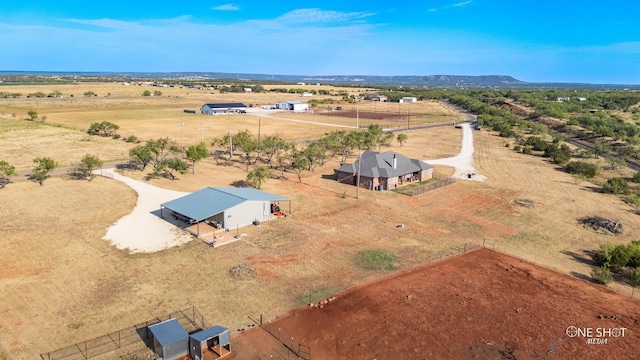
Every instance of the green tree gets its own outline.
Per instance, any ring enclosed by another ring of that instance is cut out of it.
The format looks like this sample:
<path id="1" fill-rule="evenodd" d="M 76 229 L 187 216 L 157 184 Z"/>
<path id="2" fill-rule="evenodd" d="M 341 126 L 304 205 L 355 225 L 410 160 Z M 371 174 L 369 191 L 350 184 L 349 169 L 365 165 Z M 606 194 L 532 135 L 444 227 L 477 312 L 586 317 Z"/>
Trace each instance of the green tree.
<path id="1" fill-rule="evenodd" d="M 265 154 L 266 158 L 265 162 L 271 167 L 273 167 L 272 164 L 273 156 L 278 153 L 278 151 L 282 149 L 287 145 L 285 141 L 278 135 L 268 136 L 264 139 L 260 145 L 261 150 Z"/>
<path id="2" fill-rule="evenodd" d="M 30 110 L 27 112 L 28 118 L 29 116 L 28 120 L 33 121 L 39 120 L 38 119 L 38 113 L 34 110 Z"/>
<path id="3" fill-rule="evenodd" d="M 308 170 L 313 172 L 318 165 L 322 166 L 328 159 L 327 149 L 318 141 L 315 141 L 308 144 L 306 148 L 302 151 L 308 159 Z"/>
<path id="4" fill-rule="evenodd" d="M 142 96 L 151 96 L 151 92 L 149 90 L 145 90 L 142 94 Z"/>
<path id="5" fill-rule="evenodd" d="M 112 123 L 108 121 L 104 121 L 102 122 L 98 122 L 92 123 L 87 131 L 88 134 L 93 135 L 107 137 L 113 137 L 117 135 L 117 130 L 119 130 L 119 125 Z"/>
<path id="6" fill-rule="evenodd" d="M 45 180 L 50 176 L 50 172 L 57 167 L 57 163 L 52 159 L 48 157 L 40 157 L 33 160 L 36 165 L 33 170 L 33 174 L 29 177 L 33 180 L 37 182 L 42 186 Z"/>
<path id="7" fill-rule="evenodd" d="M 245 157 L 247 161 L 247 171 L 252 159 L 252 155 L 254 151 L 258 149 L 258 142 L 256 137 L 248 130 L 243 130 L 233 136 L 233 146 L 237 148 L 242 149 L 245 153 Z"/>
<path id="8" fill-rule="evenodd" d="M 164 159 L 154 168 L 153 174 L 157 176 L 162 176 L 170 178 L 172 180 L 176 180 L 175 172 L 181 174 L 185 174 L 188 168 L 188 164 L 184 160 L 177 158 L 170 158 Z"/>
<path id="9" fill-rule="evenodd" d="M 631 181 L 635 183 L 640 183 L 640 172 L 636 172 L 636 174 L 635 172 L 632 178 Z"/>
<path id="10" fill-rule="evenodd" d="M 149 146 L 145 145 L 139 145 L 134 147 L 129 150 L 129 156 L 138 164 L 142 166 L 143 171 L 149 163 L 154 159 L 154 155 Z"/>
<path id="11" fill-rule="evenodd" d="M 608 158 L 607 156 L 607 161 L 610 165 L 612 171 L 614 171 L 627 167 L 627 164 L 625 160 L 621 158 L 614 156 L 609 156 Z"/>
<path id="12" fill-rule="evenodd" d="M 300 183 L 301 181 L 301 173 L 309 168 L 309 161 L 305 153 L 301 151 L 294 150 L 291 158 L 290 167 L 297 175 Z"/>
<path id="13" fill-rule="evenodd" d="M 611 147 L 607 145 L 602 142 L 596 142 L 594 145 L 594 154 L 596 157 L 602 155 L 604 155 L 610 152 L 611 151 Z"/>
<path id="14" fill-rule="evenodd" d="M 95 173 L 94 175 L 92 171 L 103 166 L 103 161 L 96 156 L 87 154 L 80 160 L 80 163 L 75 167 L 74 172 L 81 178 L 90 181 L 95 177 Z"/>
<path id="15" fill-rule="evenodd" d="M 11 182 L 11 181 L 10 177 L 15 174 L 15 167 L 9 164 L 7 161 L 1 160 L 0 163 L 0 188 L 5 188 L 3 187 Z"/>
<path id="16" fill-rule="evenodd" d="M 162 92 L 158 90 L 155 90 L 153 93 L 154 96 L 162 96 Z"/>
<path id="17" fill-rule="evenodd" d="M 250 186 L 260 190 L 262 184 L 273 175 L 270 170 L 264 166 L 260 166 L 253 169 L 247 174 L 246 181 Z"/>
<path id="18" fill-rule="evenodd" d="M 396 139 L 400 145 L 401 148 L 407 140 L 408 138 L 407 134 L 401 133 L 397 135 Z"/>
<path id="19" fill-rule="evenodd" d="M 203 142 L 199 144 L 190 146 L 186 151 L 185 155 L 188 160 L 192 162 L 192 173 L 195 174 L 195 164 L 205 158 L 209 155 L 207 147 Z"/>
<path id="20" fill-rule="evenodd" d="M 166 138 L 154 139 L 148 140 L 145 145 L 149 150 L 153 156 L 151 162 L 155 168 L 159 167 L 163 160 L 167 159 L 169 155 L 174 155 L 178 154 L 182 152 L 179 147 L 174 143 L 176 142 L 167 137 Z"/>

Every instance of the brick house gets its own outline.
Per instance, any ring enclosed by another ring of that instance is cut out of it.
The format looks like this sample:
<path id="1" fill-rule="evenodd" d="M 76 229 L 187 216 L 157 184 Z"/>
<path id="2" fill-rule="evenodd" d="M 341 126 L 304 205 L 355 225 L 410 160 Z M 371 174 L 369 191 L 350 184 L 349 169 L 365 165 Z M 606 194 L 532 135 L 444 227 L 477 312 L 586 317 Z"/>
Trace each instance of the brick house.
<path id="1" fill-rule="evenodd" d="M 381 153 L 367 150 L 361 155 L 360 174 L 360 187 L 375 190 L 389 190 L 413 182 L 426 180 L 432 178 L 433 172 L 433 166 L 420 160 L 408 158 L 402 155 L 392 151 Z M 358 166 L 358 161 L 351 164 L 343 164 L 340 168 L 335 170 L 336 177 L 338 182 L 351 185 L 356 185 L 357 181 Z"/>

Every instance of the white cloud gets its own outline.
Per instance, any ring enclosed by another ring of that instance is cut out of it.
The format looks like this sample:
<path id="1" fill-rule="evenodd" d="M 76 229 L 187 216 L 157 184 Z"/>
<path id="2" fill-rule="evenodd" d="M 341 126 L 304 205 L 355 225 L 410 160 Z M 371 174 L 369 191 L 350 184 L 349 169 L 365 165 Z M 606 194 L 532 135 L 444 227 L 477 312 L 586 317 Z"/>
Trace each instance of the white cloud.
<path id="1" fill-rule="evenodd" d="M 344 12 L 323 10 L 316 8 L 310 9 L 299 9 L 291 11 L 273 20 L 275 21 L 289 23 L 328 23 L 351 22 L 355 20 L 361 20 L 374 15 L 373 13 L 357 12 Z"/>
<path id="2" fill-rule="evenodd" d="M 211 8 L 212 10 L 225 11 L 238 11 L 239 9 L 240 8 L 236 5 L 232 4 L 226 4 L 222 5 Z"/>
<path id="3" fill-rule="evenodd" d="M 450 6 L 456 7 L 460 7 L 468 5 L 474 2 L 472 1 L 474 0 L 468 0 L 470 1 L 465 1 L 453 4 Z"/>
<path id="4" fill-rule="evenodd" d="M 445 5 L 439 8 L 431 8 L 427 11 L 431 12 L 435 12 L 439 10 L 446 10 L 455 7 L 463 7 L 469 5 L 475 1 L 473 0 L 466 0 L 468 1 L 464 1 L 456 3 Z"/>

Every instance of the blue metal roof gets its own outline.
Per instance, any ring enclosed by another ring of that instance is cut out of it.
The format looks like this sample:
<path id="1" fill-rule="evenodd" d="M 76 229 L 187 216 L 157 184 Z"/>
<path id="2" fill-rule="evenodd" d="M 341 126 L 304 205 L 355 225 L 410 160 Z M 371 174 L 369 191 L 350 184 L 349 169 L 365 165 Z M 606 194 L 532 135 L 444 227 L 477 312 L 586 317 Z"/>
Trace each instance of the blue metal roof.
<path id="1" fill-rule="evenodd" d="M 203 330 L 194 334 L 193 334 L 189 336 L 197 341 L 202 342 L 209 339 L 213 337 L 229 331 L 230 330 L 226 328 L 221 326 L 215 326 L 208 329 Z"/>
<path id="2" fill-rule="evenodd" d="M 238 205 L 246 201 L 286 201 L 288 199 L 252 188 L 220 188 L 208 187 L 180 198 L 161 204 L 164 207 L 188 217 L 196 221 L 200 221 Z"/>
<path id="3" fill-rule="evenodd" d="M 161 346 L 166 346 L 185 339 L 188 339 L 189 335 L 186 331 L 178 321 L 177 319 L 173 318 L 153 325 L 151 325 L 148 327 Z"/>
<path id="4" fill-rule="evenodd" d="M 202 106 L 208 106 L 213 109 L 216 108 L 216 109 L 223 108 L 246 108 L 246 105 L 242 103 L 208 103 Z"/>

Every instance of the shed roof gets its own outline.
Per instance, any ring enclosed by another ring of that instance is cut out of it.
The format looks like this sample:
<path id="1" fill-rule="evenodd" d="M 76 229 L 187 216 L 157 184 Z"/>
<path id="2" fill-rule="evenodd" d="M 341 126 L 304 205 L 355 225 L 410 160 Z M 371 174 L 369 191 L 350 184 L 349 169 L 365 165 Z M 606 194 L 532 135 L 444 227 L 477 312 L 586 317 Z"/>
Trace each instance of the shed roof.
<path id="1" fill-rule="evenodd" d="M 173 318 L 153 325 L 151 325 L 148 327 L 161 346 L 166 346 L 185 339 L 188 339 L 189 335 L 186 331 L 178 321 L 177 319 Z"/>
<path id="2" fill-rule="evenodd" d="M 161 204 L 162 206 L 195 220 L 200 221 L 238 205 L 246 201 L 286 201 L 289 199 L 252 188 L 222 188 L 208 187 L 174 200 Z"/>
<path id="3" fill-rule="evenodd" d="M 229 331 L 229 329 L 221 326 L 214 326 L 191 335 L 191 338 L 201 342 L 209 339 L 213 337 Z"/>
<path id="4" fill-rule="evenodd" d="M 293 104 L 291 105 L 298 104 L 307 104 L 307 103 L 300 101 L 294 100 L 292 101 L 284 101 L 281 103 Z"/>
<path id="5" fill-rule="evenodd" d="M 360 175 L 367 177 L 376 178 L 380 177 L 385 178 L 390 178 L 433 168 L 433 166 L 420 160 L 409 158 L 392 151 L 382 153 L 366 150 L 361 156 Z M 358 161 L 351 164 L 344 164 L 336 171 L 354 173 L 358 172 Z M 393 158 L 395 154 L 396 160 L 396 169 L 393 168 Z"/>
<path id="6" fill-rule="evenodd" d="M 246 108 L 246 105 L 242 103 L 208 103 L 204 105 L 203 106 L 208 106 L 211 108 Z"/>

